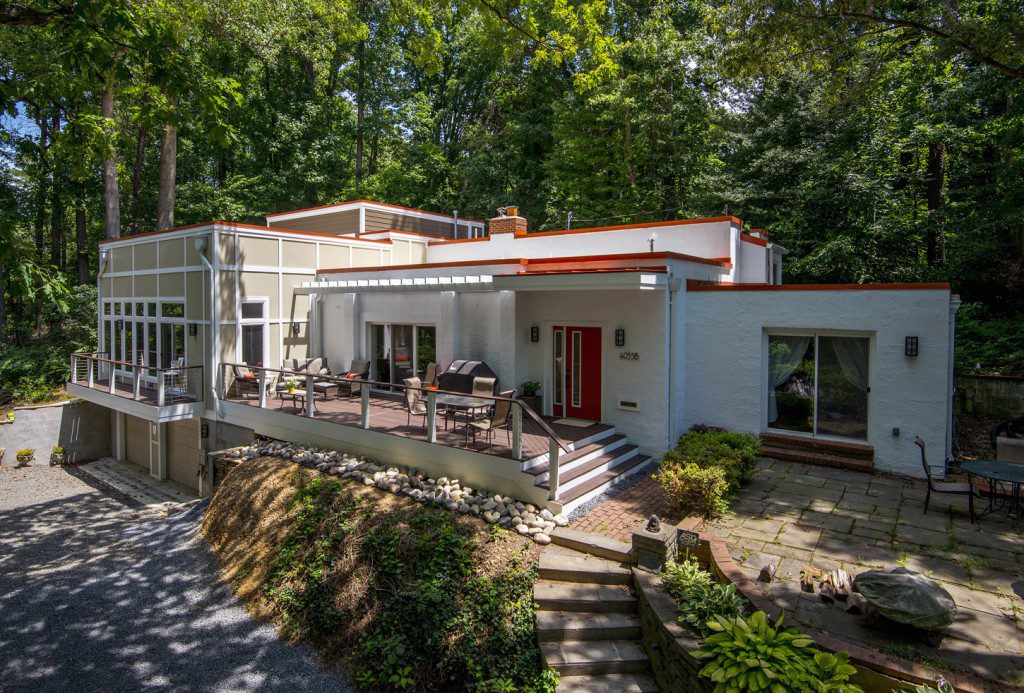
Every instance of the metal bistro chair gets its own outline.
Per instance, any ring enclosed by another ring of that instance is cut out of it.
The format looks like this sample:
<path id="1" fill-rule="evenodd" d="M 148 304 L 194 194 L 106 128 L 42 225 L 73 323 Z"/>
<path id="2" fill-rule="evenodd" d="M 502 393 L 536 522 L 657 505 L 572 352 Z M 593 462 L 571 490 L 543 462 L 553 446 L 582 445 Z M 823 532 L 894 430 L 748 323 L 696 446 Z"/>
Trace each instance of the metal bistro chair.
<path id="1" fill-rule="evenodd" d="M 424 386 L 435 386 L 438 373 L 438 364 L 435 362 L 429 362 L 426 367 L 423 382 Z"/>
<path id="2" fill-rule="evenodd" d="M 927 479 L 928 488 L 923 511 L 926 515 L 930 501 L 930 497 L 933 492 L 955 495 L 964 495 L 968 496 L 970 518 L 971 522 L 975 522 L 974 498 L 976 494 L 970 475 L 967 483 L 958 483 L 933 481 L 931 470 L 926 458 L 925 443 L 920 437 L 916 437 L 914 442 L 920 448 L 922 465 Z"/>
<path id="3" fill-rule="evenodd" d="M 511 399 L 514 395 L 514 391 L 499 392 L 499 398 L 495 403 L 490 417 L 486 419 L 467 422 L 467 436 L 472 432 L 472 440 L 475 445 L 477 433 L 482 431 L 486 435 L 489 450 L 493 445 L 493 437 L 495 431 L 503 428 L 507 431 L 508 443 L 511 448 L 511 429 L 509 425 L 509 417 L 512 403 Z"/>
<path id="4" fill-rule="evenodd" d="M 427 408 L 426 404 L 423 400 L 423 394 L 421 389 L 421 380 L 417 377 L 413 377 L 402 380 L 405 387 L 405 399 L 407 411 L 407 426 L 411 426 L 411 419 L 412 415 L 423 416 L 423 429 L 426 431 L 427 425 L 426 417 L 427 415 Z"/>

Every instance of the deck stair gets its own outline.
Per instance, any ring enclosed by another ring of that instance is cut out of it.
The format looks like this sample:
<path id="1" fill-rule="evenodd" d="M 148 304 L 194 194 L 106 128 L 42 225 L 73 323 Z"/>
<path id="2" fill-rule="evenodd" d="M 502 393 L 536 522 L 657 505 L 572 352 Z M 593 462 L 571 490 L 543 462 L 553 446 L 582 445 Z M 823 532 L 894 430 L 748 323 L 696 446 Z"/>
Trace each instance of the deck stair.
<path id="1" fill-rule="evenodd" d="M 596 496 L 627 477 L 645 469 L 651 461 L 651 457 L 640 453 L 638 446 L 631 444 L 627 437 L 616 432 L 613 427 L 602 426 L 595 435 L 576 441 L 571 452 L 562 454 L 559 459 L 559 474 L 558 501 L 563 505 L 563 513 L 568 514 L 576 507 Z M 523 472 L 534 477 L 534 485 L 549 491 L 550 468 L 547 454 L 524 462 Z"/>
<path id="2" fill-rule="evenodd" d="M 874 468 L 874 450 L 872 446 L 860 443 L 765 432 L 761 434 L 760 455 L 770 459 L 865 472 L 872 472 Z"/>
<path id="3" fill-rule="evenodd" d="M 545 664 L 560 673 L 558 692 L 618 692 L 647 693 L 659 690 L 650 673 L 650 664 L 642 643 L 636 598 L 632 590 L 632 573 L 628 563 L 604 556 L 628 556 L 628 545 L 600 546 L 596 549 L 602 556 L 582 552 L 553 542 L 542 551 L 534 597 L 538 605 L 537 620 L 539 644 Z M 561 529 L 554 534 L 564 533 L 569 537 L 565 542 L 580 547 L 582 533 Z"/>

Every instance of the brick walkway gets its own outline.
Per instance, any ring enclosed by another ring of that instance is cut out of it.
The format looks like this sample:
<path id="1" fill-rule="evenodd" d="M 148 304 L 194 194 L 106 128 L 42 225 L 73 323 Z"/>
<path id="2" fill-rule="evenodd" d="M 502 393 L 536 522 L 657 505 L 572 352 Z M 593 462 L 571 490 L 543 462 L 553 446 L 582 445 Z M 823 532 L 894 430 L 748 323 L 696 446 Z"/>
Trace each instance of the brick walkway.
<path id="1" fill-rule="evenodd" d="M 682 516 L 672 508 L 660 485 L 649 476 L 590 511 L 572 524 L 573 528 L 627 543 L 631 541 L 632 531 L 645 524 L 650 515 L 655 514 L 664 522 L 675 524 L 682 520 Z"/>

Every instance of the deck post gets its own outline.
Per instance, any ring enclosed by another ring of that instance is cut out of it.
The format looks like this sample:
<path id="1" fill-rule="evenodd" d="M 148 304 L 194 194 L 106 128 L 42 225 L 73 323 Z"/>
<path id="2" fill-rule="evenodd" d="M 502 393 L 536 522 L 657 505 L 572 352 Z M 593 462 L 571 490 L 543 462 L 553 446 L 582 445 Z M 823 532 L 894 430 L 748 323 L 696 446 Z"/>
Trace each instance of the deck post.
<path id="1" fill-rule="evenodd" d="M 305 410 L 305 416 L 313 419 L 314 413 L 314 400 L 315 392 L 313 386 L 313 375 L 307 373 L 305 380 L 306 384 L 305 389 L 306 393 Z"/>
<path id="2" fill-rule="evenodd" d="M 362 383 L 360 387 L 361 405 L 361 427 L 364 429 L 369 429 L 370 425 L 370 390 L 367 383 Z"/>
<path id="3" fill-rule="evenodd" d="M 133 399 L 138 401 L 140 394 L 140 378 L 141 372 L 140 368 L 136 365 L 134 369 L 133 378 Z"/>
<path id="4" fill-rule="evenodd" d="M 512 427 L 512 446 L 513 458 L 518 461 L 522 461 L 522 426 L 523 422 L 522 409 L 522 405 L 514 401 L 512 408 L 512 419 L 511 423 Z"/>
<path id="5" fill-rule="evenodd" d="M 75 354 L 72 354 L 70 358 L 71 374 L 70 382 L 78 382 L 77 369 L 77 358 Z"/>
<path id="6" fill-rule="evenodd" d="M 108 390 L 109 394 L 115 394 L 116 376 L 116 364 L 112 362 L 108 364 L 109 366 L 109 373 Z"/>
<path id="7" fill-rule="evenodd" d="M 553 501 L 557 500 L 559 487 L 559 460 L 560 448 L 557 441 L 553 438 L 549 438 L 549 489 L 548 500 Z"/>
<path id="8" fill-rule="evenodd" d="M 166 372 L 158 370 L 157 373 L 157 400 L 158 398 L 157 406 L 163 407 L 165 403 L 165 396 L 166 382 L 165 380 Z"/>
<path id="9" fill-rule="evenodd" d="M 95 374 L 95 360 L 92 358 L 87 358 L 87 379 L 88 387 L 91 388 L 94 386 Z"/>
<path id="10" fill-rule="evenodd" d="M 260 369 L 259 376 L 259 381 L 258 385 L 259 389 L 258 399 L 260 408 L 266 408 L 266 369 Z"/>
<path id="11" fill-rule="evenodd" d="M 427 390 L 427 395 L 426 432 L 427 442 L 433 443 L 436 442 L 436 390 Z"/>

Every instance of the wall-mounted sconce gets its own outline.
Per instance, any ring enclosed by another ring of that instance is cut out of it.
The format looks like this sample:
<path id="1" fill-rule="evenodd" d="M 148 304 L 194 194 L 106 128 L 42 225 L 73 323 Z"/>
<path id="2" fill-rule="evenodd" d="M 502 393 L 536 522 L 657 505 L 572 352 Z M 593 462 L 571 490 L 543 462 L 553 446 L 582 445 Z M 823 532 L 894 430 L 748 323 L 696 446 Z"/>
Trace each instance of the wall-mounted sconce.
<path id="1" fill-rule="evenodd" d="M 209 425 L 206 423 L 201 423 L 201 438 L 205 439 L 209 437 Z"/>
<path id="2" fill-rule="evenodd" d="M 102 274 L 106 271 L 108 258 L 109 258 L 109 250 L 105 249 L 101 249 L 99 252 L 99 258 L 98 256 L 99 264 L 99 273 Z"/>
<path id="3" fill-rule="evenodd" d="M 292 330 L 295 335 L 299 335 L 301 331 L 301 325 L 298 323 L 293 323 L 292 326 Z"/>
<path id="4" fill-rule="evenodd" d="M 197 336 L 198 332 L 198 325 L 194 323 L 190 323 L 188 326 L 188 332 L 189 336 L 193 337 Z"/>
<path id="5" fill-rule="evenodd" d="M 905 356 L 917 357 L 919 350 L 919 338 L 916 336 L 905 336 Z"/>
<path id="6" fill-rule="evenodd" d="M 123 330 L 124 324 L 124 323 L 123 319 L 117 319 L 116 322 L 116 327 L 119 331 Z"/>
<path id="7" fill-rule="evenodd" d="M 539 342 L 540 337 L 539 326 L 533 325 L 530 329 L 530 341 L 534 343 Z"/>
<path id="8" fill-rule="evenodd" d="M 202 253 L 206 250 L 208 243 L 208 237 L 204 235 L 199 236 L 194 236 L 194 247 L 198 252 Z"/>
<path id="9" fill-rule="evenodd" d="M 625 346 L 625 330 L 622 328 L 617 328 L 614 332 L 615 347 L 621 347 Z"/>

